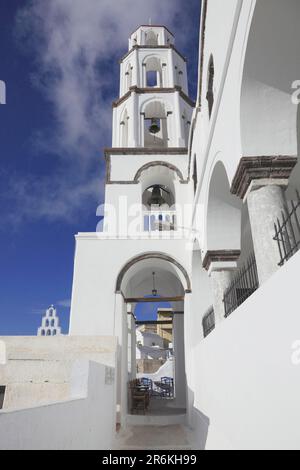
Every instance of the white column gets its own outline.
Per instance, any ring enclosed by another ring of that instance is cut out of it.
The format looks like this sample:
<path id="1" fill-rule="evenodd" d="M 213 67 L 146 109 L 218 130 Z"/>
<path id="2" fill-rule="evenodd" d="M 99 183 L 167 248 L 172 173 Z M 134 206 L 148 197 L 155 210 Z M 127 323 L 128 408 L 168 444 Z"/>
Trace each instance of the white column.
<path id="1" fill-rule="evenodd" d="M 132 92 L 131 97 L 131 108 L 130 117 L 129 136 L 128 143 L 129 147 L 134 147 L 134 148 L 138 146 L 138 122 L 139 118 L 138 107 L 138 98 L 136 92 Z"/>
<path id="2" fill-rule="evenodd" d="M 139 62 L 138 53 L 138 49 L 135 49 L 134 54 L 134 61 L 133 59 L 134 66 L 133 81 L 132 85 L 135 86 L 140 87 L 140 75 Z"/>
<path id="3" fill-rule="evenodd" d="M 147 86 L 147 82 L 146 69 L 146 64 L 142 64 L 142 80 L 141 87 L 144 88 Z"/>
<path id="4" fill-rule="evenodd" d="M 181 108 L 180 103 L 181 105 L 180 95 L 179 91 L 175 91 L 175 109 L 176 129 L 177 133 L 176 140 L 178 147 L 185 147 L 185 140 L 183 128 L 183 122 Z"/>
<path id="5" fill-rule="evenodd" d="M 170 47 L 169 52 L 169 68 L 168 66 L 169 72 L 169 87 L 174 88 L 175 86 L 175 69 L 174 60 L 173 51 Z"/>
<path id="6" fill-rule="evenodd" d="M 175 365 L 174 371 L 175 399 L 176 406 L 181 407 L 186 407 L 186 386 L 185 363 L 184 338 L 184 314 L 174 314 L 173 325 L 173 342 Z"/>
<path id="7" fill-rule="evenodd" d="M 260 284 L 264 283 L 279 267 L 280 257 L 277 243 L 274 239 L 275 234 L 274 225 L 278 217 L 281 221 L 281 214 L 285 211 L 286 203 L 284 193 L 284 189 L 274 181 L 274 184 L 267 184 L 262 186 L 261 182 L 257 182 L 253 181 L 246 198 L 248 206 L 252 235 Z"/>

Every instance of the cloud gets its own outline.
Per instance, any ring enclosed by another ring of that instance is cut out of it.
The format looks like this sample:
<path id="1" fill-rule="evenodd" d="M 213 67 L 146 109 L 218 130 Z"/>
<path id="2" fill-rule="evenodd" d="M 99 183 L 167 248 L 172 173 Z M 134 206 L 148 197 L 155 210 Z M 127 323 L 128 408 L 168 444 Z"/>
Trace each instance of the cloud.
<path id="1" fill-rule="evenodd" d="M 32 83 L 39 88 L 49 102 L 54 118 L 54 127 L 50 130 L 39 129 L 32 133 L 37 153 L 57 154 L 55 183 L 47 174 L 36 178 L 33 173 L 19 179 L 16 175 L 9 183 L 11 192 L 18 203 L 18 215 L 13 215 L 19 219 L 36 218 L 70 221 L 85 207 L 86 199 L 91 198 L 95 201 L 100 199 L 100 178 L 104 176 L 99 171 L 99 155 L 103 145 L 110 145 L 111 125 L 111 102 L 120 77 L 113 75 L 114 65 L 119 57 L 125 52 L 129 35 L 138 25 L 147 23 L 149 18 L 155 23 L 165 24 L 172 28 L 173 24 L 184 23 L 186 16 L 186 2 L 182 0 L 31 0 L 19 10 L 16 19 L 16 37 L 23 50 L 34 57 L 35 67 L 32 77 Z M 186 29 L 182 26 L 180 36 L 185 41 Z M 99 173 L 95 172 L 96 164 Z"/>
<path id="2" fill-rule="evenodd" d="M 64 300 L 60 300 L 56 302 L 57 306 L 60 306 L 66 308 L 70 308 L 71 306 L 71 299 L 66 299 Z"/>

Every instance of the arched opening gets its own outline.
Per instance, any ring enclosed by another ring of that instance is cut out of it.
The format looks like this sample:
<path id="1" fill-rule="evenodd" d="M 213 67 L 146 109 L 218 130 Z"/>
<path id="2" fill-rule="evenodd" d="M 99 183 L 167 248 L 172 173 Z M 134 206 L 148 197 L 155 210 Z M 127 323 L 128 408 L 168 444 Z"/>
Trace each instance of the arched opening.
<path id="1" fill-rule="evenodd" d="M 148 46 L 157 46 L 158 44 L 158 34 L 157 34 L 152 30 L 147 30 L 145 34 L 145 45 Z"/>
<path id="2" fill-rule="evenodd" d="M 185 361 L 184 352 L 184 306 L 185 292 L 190 289 L 189 277 L 185 269 L 178 262 L 167 255 L 160 253 L 147 253 L 133 259 L 121 270 L 117 282 L 117 290 L 122 292 L 123 331 L 122 342 L 122 365 L 123 371 L 121 383 L 123 402 L 123 414 L 139 414 L 139 408 L 136 402 L 136 393 L 142 389 L 146 392 L 149 401 L 142 414 L 166 417 L 185 413 L 186 401 Z M 140 416 L 141 422 L 144 416 Z"/>
<path id="3" fill-rule="evenodd" d="M 57 331 L 55 328 L 53 331 L 53 336 L 56 336 L 57 335 Z"/>
<path id="4" fill-rule="evenodd" d="M 49 330 L 51 329 L 47 330 L 47 336 L 51 336 L 51 330 Z"/>
<path id="5" fill-rule="evenodd" d="M 43 328 L 41 331 L 41 336 L 45 336 L 45 331 Z"/>
<path id="6" fill-rule="evenodd" d="M 127 148 L 128 147 L 129 127 L 129 118 L 128 113 L 126 108 L 125 111 L 123 113 L 122 119 L 120 123 L 121 131 L 120 130 L 121 143 L 120 141 L 121 147 Z"/>
<path id="7" fill-rule="evenodd" d="M 165 148 L 169 146 L 168 124 L 167 120 L 169 116 L 164 103 L 160 101 L 152 101 L 147 104 L 144 110 L 144 146 L 150 148 L 156 147 L 161 148 Z"/>
<path id="8" fill-rule="evenodd" d="M 53 327 L 55 325 L 55 321 L 53 318 L 51 321 L 51 326 Z"/>
<path id="9" fill-rule="evenodd" d="M 145 75 L 146 73 L 144 86 L 147 87 L 160 87 L 164 86 L 163 83 L 163 78 L 162 67 L 160 59 L 156 57 L 147 57 L 143 65 L 145 68 Z"/>
<path id="10" fill-rule="evenodd" d="M 206 98 L 208 103 L 208 105 L 209 116 L 210 118 L 212 113 L 214 102 L 214 74 L 215 76 L 214 61 L 213 56 L 211 56 L 209 61 L 208 70 L 207 92 Z"/>
<path id="11" fill-rule="evenodd" d="M 241 244 L 241 209 L 242 205 L 239 199 L 231 194 L 230 187 L 225 167 L 222 162 L 218 161 L 215 166 L 210 180 L 206 214 L 206 238 L 207 250 L 211 251 L 220 250 L 240 250 Z"/>
<path id="12" fill-rule="evenodd" d="M 241 129 L 242 151 L 243 156 L 297 155 L 299 138 L 298 109 L 297 105 L 292 98 L 293 91 L 292 87 L 295 80 L 299 79 L 300 69 L 298 45 L 300 40 L 300 31 L 298 25 L 298 19 L 300 15 L 300 4 L 298 0 L 265 0 L 256 3 L 247 45 L 242 81 L 241 98 Z"/>
<path id="13" fill-rule="evenodd" d="M 141 200 L 143 207 L 144 230 L 148 232 L 157 231 L 175 231 L 180 221 L 180 215 L 176 203 L 176 194 L 177 186 L 182 177 L 182 175 L 177 168 L 164 162 L 148 164 L 138 172 L 137 180 L 141 183 Z"/>
<path id="14" fill-rule="evenodd" d="M 49 321 L 50 320 L 46 319 L 45 324 L 46 327 L 50 326 L 49 325 Z"/>

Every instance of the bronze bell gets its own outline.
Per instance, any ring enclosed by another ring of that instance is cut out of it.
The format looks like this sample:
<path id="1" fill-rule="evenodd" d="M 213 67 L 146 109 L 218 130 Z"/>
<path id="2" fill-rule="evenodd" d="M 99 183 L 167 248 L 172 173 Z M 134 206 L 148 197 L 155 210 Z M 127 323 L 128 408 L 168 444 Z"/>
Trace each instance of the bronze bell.
<path id="1" fill-rule="evenodd" d="M 149 128 L 149 132 L 154 135 L 158 133 L 160 130 L 159 120 L 156 118 L 152 118 L 151 120 L 151 124 Z"/>
<path id="2" fill-rule="evenodd" d="M 166 202 L 162 196 L 162 194 L 160 186 L 156 185 L 152 187 L 153 188 L 151 197 L 150 197 L 148 202 L 149 206 L 156 205 L 160 206 Z"/>

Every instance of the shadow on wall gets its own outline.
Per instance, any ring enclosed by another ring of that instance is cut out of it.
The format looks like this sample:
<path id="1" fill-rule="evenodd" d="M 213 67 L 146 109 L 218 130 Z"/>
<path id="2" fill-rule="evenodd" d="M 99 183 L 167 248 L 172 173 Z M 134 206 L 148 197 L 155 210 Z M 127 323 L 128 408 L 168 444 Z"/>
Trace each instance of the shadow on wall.
<path id="1" fill-rule="evenodd" d="M 192 439 L 192 446 L 193 450 L 206 450 L 206 444 L 208 436 L 208 431 L 210 424 L 210 419 L 194 406 L 194 392 L 188 387 L 188 402 L 190 405 L 190 425 L 192 429 L 193 434 Z"/>

